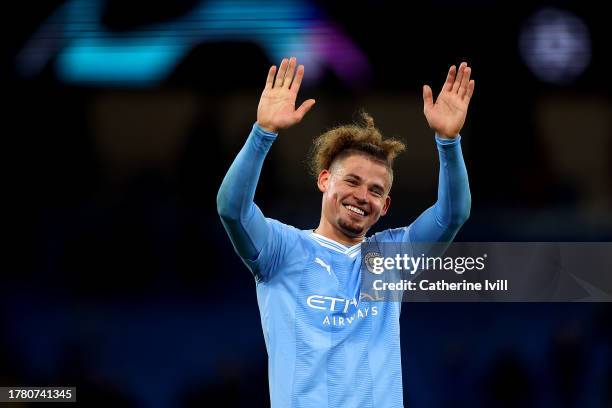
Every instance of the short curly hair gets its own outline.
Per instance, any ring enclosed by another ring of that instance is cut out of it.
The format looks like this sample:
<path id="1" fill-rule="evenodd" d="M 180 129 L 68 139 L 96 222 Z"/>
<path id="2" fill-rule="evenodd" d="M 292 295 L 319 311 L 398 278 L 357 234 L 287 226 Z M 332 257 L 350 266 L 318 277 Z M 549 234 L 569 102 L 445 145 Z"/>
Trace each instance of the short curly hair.
<path id="1" fill-rule="evenodd" d="M 362 154 L 367 156 L 371 159 L 386 166 L 392 181 L 393 177 L 392 165 L 396 156 L 405 150 L 405 144 L 395 139 L 383 139 L 382 135 L 374 124 L 374 120 L 364 109 L 359 113 L 364 125 L 354 124 L 337 126 L 319 136 L 314 140 L 309 159 L 310 170 L 315 179 L 324 168 L 329 170 L 336 161 L 343 159 L 353 154 Z"/>

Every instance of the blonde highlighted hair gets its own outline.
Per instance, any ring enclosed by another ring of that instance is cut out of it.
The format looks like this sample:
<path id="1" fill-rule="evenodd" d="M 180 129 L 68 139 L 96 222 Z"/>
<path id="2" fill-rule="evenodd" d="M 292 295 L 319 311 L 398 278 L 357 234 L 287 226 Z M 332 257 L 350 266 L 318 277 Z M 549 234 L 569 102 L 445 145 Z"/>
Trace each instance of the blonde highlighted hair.
<path id="1" fill-rule="evenodd" d="M 386 166 L 392 178 L 393 173 L 392 168 L 393 162 L 397 155 L 405 150 L 405 144 L 395 139 L 383 139 L 382 135 L 374 124 L 374 119 L 366 112 L 362 110 L 360 114 L 363 124 L 354 124 L 338 126 L 322 134 L 315 139 L 311 150 L 309 163 L 311 172 L 315 178 L 325 169 L 329 170 L 335 161 L 340 160 L 352 154 L 362 154 L 373 160 Z"/>

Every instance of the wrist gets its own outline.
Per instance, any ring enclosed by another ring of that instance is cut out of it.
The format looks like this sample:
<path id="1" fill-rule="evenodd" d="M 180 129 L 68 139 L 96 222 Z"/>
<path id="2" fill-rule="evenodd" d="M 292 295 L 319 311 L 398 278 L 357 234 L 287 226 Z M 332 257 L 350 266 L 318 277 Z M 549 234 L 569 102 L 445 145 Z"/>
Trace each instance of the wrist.
<path id="1" fill-rule="evenodd" d="M 258 121 L 255 123 L 263 130 L 269 133 L 278 133 L 278 129 L 277 129 L 273 127 L 268 124 L 262 123 Z"/>
<path id="2" fill-rule="evenodd" d="M 435 139 L 438 145 L 453 145 L 458 143 L 462 139 L 461 138 L 460 134 L 458 134 L 454 137 L 447 137 L 436 133 L 435 135 Z"/>
<path id="3" fill-rule="evenodd" d="M 452 135 L 443 134 L 438 132 L 435 132 L 435 136 L 441 139 L 447 140 L 451 140 L 456 139 L 459 135 L 459 133 Z"/>

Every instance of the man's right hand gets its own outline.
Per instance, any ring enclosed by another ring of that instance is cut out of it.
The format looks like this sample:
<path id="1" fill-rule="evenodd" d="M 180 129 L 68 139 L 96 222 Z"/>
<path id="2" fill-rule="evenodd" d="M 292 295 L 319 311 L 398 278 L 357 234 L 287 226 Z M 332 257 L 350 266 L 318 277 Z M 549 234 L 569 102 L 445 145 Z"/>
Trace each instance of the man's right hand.
<path id="1" fill-rule="evenodd" d="M 277 74 L 276 66 L 272 66 L 269 71 L 265 87 L 260 99 L 257 114 L 257 122 L 264 130 L 276 133 L 281 129 L 286 129 L 301 121 L 304 116 L 312 107 L 315 103 L 315 99 L 309 99 L 303 102 L 299 108 L 295 110 L 295 103 L 304 73 L 304 66 L 300 65 L 296 68 L 297 63 L 295 57 L 288 59 L 283 59 Z"/>

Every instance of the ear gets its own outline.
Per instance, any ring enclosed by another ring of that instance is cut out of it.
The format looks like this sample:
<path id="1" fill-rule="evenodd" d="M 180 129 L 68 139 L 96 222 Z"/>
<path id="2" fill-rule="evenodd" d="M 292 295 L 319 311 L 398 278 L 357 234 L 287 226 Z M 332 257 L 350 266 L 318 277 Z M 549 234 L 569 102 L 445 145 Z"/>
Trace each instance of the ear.
<path id="1" fill-rule="evenodd" d="M 380 215 L 382 216 L 386 215 L 390 207 L 391 203 L 391 198 L 388 194 L 385 199 L 385 203 L 381 211 Z"/>
<path id="2" fill-rule="evenodd" d="M 321 192 L 324 193 L 327 191 L 330 177 L 331 177 L 331 173 L 327 169 L 323 169 L 320 173 L 318 177 L 317 184 L 318 187 Z"/>

